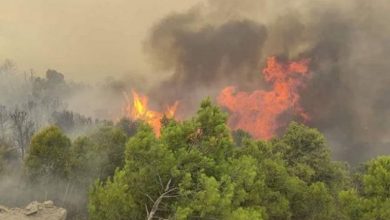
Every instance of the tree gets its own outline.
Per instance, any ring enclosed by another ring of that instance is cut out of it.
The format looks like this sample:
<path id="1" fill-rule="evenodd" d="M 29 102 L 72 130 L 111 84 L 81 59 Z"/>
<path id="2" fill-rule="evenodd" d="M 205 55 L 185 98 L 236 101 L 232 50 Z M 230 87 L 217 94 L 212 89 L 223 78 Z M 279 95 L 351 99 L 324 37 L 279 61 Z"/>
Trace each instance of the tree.
<path id="1" fill-rule="evenodd" d="M 363 183 L 365 195 L 368 197 L 375 197 L 379 199 L 384 200 L 390 199 L 390 156 L 381 156 L 377 158 L 368 162 L 367 165 L 366 172 L 363 176 Z"/>
<path id="2" fill-rule="evenodd" d="M 56 125 L 65 131 L 71 131 L 75 126 L 74 113 L 70 111 L 63 111 L 61 112 L 53 112 L 52 117 Z"/>
<path id="3" fill-rule="evenodd" d="M 365 171 L 360 176 L 360 183 L 351 189 L 340 192 L 339 196 L 341 203 L 344 216 L 345 219 L 358 219 L 367 220 L 372 219 L 381 220 L 390 219 L 390 156 L 381 156 L 366 163 Z"/>
<path id="4" fill-rule="evenodd" d="M 13 123 L 14 127 L 14 131 L 16 140 L 21 151 L 22 160 L 24 158 L 25 152 L 29 144 L 31 138 L 34 132 L 34 122 L 29 119 L 27 112 L 21 110 L 15 109 L 10 115 L 10 117 Z"/>
<path id="5" fill-rule="evenodd" d="M 160 189 L 162 190 L 161 194 L 158 198 L 154 200 L 152 198 L 148 198 L 152 200 L 153 202 L 153 204 L 150 211 L 146 205 L 146 218 L 147 220 L 151 220 L 155 218 L 156 212 L 159 211 L 160 207 L 160 205 L 164 199 L 175 197 L 177 195 L 171 195 L 178 189 L 174 187 L 172 188 L 170 184 L 171 184 L 171 179 L 170 179 L 164 189 L 164 185 L 161 185 L 162 188 Z"/>
<path id="6" fill-rule="evenodd" d="M 4 139 L 7 131 L 7 124 L 9 119 L 9 115 L 6 106 L 0 105 L 0 139 Z"/>
<path id="7" fill-rule="evenodd" d="M 284 135 L 278 140 L 274 140 L 275 148 L 282 152 L 282 157 L 286 164 L 286 167 L 290 175 L 294 176 L 297 180 L 299 184 L 295 187 L 294 192 L 289 199 L 292 213 L 292 219 L 332 219 L 339 218 L 339 212 L 336 207 L 337 197 L 334 196 L 341 190 L 348 186 L 350 182 L 348 175 L 347 167 L 340 163 L 332 161 L 330 157 L 330 151 L 323 136 L 318 130 L 304 126 L 293 121 L 288 127 Z M 314 199 L 318 199 L 317 203 Z"/>
<path id="8" fill-rule="evenodd" d="M 91 219 L 133 219 L 162 218 L 185 219 L 194 217 L 201 218 L 226 218 L 233 214 L 237 216 L 257 217 L 262 216 L 263 209 L 258 207 L 239 210 L 240 202 L 234 203 L 235 195 L 240 195 L 238 186 L 236 189 L 234 182 L 250 183 L 255 180 L 256 173 L 241 174 L 240 171 L 247 168 L 251 171 L 254 160 L 250 158 L 243 158 L 232 165 L 229 158 L 233 156 L 233 142 L 226 124 L 226 114 L 222 112 L 207 99 L 202 104 L 197 116 L 190 120 L 181 122 L 171 121 L 167 122 L 163 128 L 160 138 L 156 138 L 151 128 L 146 125 L 140 125 L 136 134 L 129 141 L 126 147 L 126 163 L 124 168 L 115 174 L 113 180 L 109 180 L 104 183 L 99 182 L 93 186 L 90 196 L 89 209 Z M 115 200 L 115 205 L 108 203 L 114 199 L 112 195 L 116 195 Z M 114 213 L 110 210 L 118 210 L 123 213 Z M 242 167 L 242 169 L 233 169 L 233 167 Z M 120 193 L 115 192 L 120 189 Z"/>
<path id="9" fill-rule="evenodd" d="M 122 118 L 115 126 L 125 132 L 125 134 L 129 137 L 133 136 L 136 132 L 137 131 L 138 123 L 127 118 Z"/>
<path id="10" fill-rule="evenodd" d="M 256 219 L 257 220 L 261 220 L 263 219 L 262 215 L 263 216 L 262 210 L 250 209 L 238 208 L 238 209 L 233 211 L 231 215 L 231 216 L 228 217 L 228 220 L 252 220 Z"/>
<path id="11" fill-rule="evenodd" d="M 108 125 L 99 128 L 95 131 L 88 135 L 77 138 L 72 144 L 71 150 L 72 160 L 72 175 L 77 176 L 79 181 L 83 182 L 86 187 L 93 182 L 96 178 L 103 179 L 113 176 L 116 169 L 124 166 L 125 145 L 127 140 L 127 137 L 121 129 Z"/>
<path id="12" fill-rule="evenodd" d="M 99 171 L 102 163 L 97 156 L 97 152 L 95 150 L 94 142 L 90 138 L 86 137 L 79 137 L 73 141 L 70 151 L 71 157 L 71 171 L 70 175 L 72 180 L 78 185 L 87 188 L 95 179 L 99 177 Z"/>
<path id="13" fill-rule="evenodd" d="M 68 180 L 68 185 L 64 187 L 69 188 L 65 193 L 69 194 L 67 203 L 69 210 L 69 217 L 77 219 L 85 219 L 87 215 L 86 211 L 89 186 L 94 183 L 96 179 L 101 180 L 110 179 L 114 174 L 115 170 L 123 167 L 124 163 L 124 150 L 127 137 L 121 129 L 115 127 L 111 124 L 107 124 L 98 128 L 87 135 L 79 137 L 74 140 L 70 149 L 70 169 Z M 119 192 L 115 188 L 114 192 Z M 75 200 L 77 201 L 75 206 Z"/>
<path id="14" fill-rule="evenodd" d="M 332 161 L 330 157 L 330 149 L 327 145 L 324 136 L 316 129 L 307 127 L 301 124 L 294 122 L 292 122 L 288 127 L 285 133 L 276 144 L 277 146 L 284 145 L 284 157 L 290 172 L 298 177 L 308 183 L 323 182 L 334 191 L 340 190 L 347 184 L 349 184 L 346 165 L 341 163 Z"/>
<path id="15" fill-rule="evenodd" d="M 89 207 L 91 219 L 141 219 L 146 217 L 145 211 L 145 204 L 149 204 L 149 200 L 145 193 L 147 192 L 150 197 L 156 197 L 159 185 L 156 181 L 158 175 L 168 172 L 173 162 L 170 158 L 171 163 L 168 162 L 169 157 L 165 156 L 166 148 L 159 146 L 151 128 L 146 126 L 141 126 L 136 134 L 128 143 L 126 149 L 126 166 L 122 170 L 115 173 L 112 182 L 109 178 L 105 184 L 99 182 L 95 184 L 91 192 Z M 120 213 L 111 212 L 112 210 L 121 211 Z M 112 200 L 118 201 L 111 204 Z M 133 185 L 129 186 L 130 181 Z M 167 163 L 171 165 L 164 166 Z"/>
<path id="16" fill-rule="evenodd" d="M 7 169 L 9 164 L 13 161 L 17 159 L 17 151 L 10 143 L 5 140 L 0 138 L 0 173 L 2 173 Z"/>
<path id="17" fill-rule="evenodd" d="M 116 169 L 118 168 L 122 168 L 124 165 L 125 156 L 124 155 L 127 138 L 126 134 L 122 130 L 117 128 L 113 126 L 101 126 L 98 130 L 87 137 L 92 143 L 91 148 L 88 150 L 90 155 L 94 155 L 95 158 L 88 158 L 96 164 L 99 179 L 104 179 L 108 177 L 113 176 Z"/>
<path id="18" fill-rule="evenodd" d="M 66 137 L 58 127 L 49 127 L 36 134 L 32 139 L 31 145 L 28 156 L 25 163 L 27 171 L 29 178 L 33 181 L 37 181 L 41 178 L 60 179 L 64 180 L 68 178 L 69 174 L 70 164 L 70 150 L 71 144 L 70 139 Z"/>
<path id="19" fill-rule="evenodd" d="M 152 129 L 146 125 L 140 125 L 137 132 L 129 141 L 126 146 L 125 166 L 117 171 L 112 179 L 105 181 L 99 181 L 93 186 L 89 196 L 89 212 L 91 219 L 184 219 L 286 219 L 295 220 L 338 219 L 343 215 L 337 207 L 339 191 L 347 186 L 347 173 L 344 167 L 331 161 L 328 148 L 323 137 L 318 131 L 293 122 L 282 137 L 267 141 L 255 141 L 243 133 L 241 140 L 234 140 L 230 131 L 226 124 L 226 115 L 208 99 L 203 101 L 196 116 L 188 120 L 182 121 L 169 120 L 164 122 L 160 137 L 155 136 Z"/>
<path id="20" fill-rule="evenodd" d="M 90 214 L 88 219 L 95 220 L 101 220 L 105 219 L 109 220 L 111 219 L 120 220 L 137 219 L 132 217 L 135 216 L 137 211 L 137 207 L 134 200 L 129 192 L 128 194 L 129 185 L 124 183 L 124 179 L 125 171 L 120 171 L 115 174 L 112 180 L 108 179 L 104 184 L 98 181 L 94 185 L 91 190 L 89 199 L 88 208 Z"/>
<path id="21" fill-rule="evenodd" d="M 244 139 L 250 139 L 251 137 L 251 135 L 247 132 L 243 131 L 245 130 L 239 129 L 234 131 L 233 130 L 232 134 L 235 145 L 240 147 L 241 146 L 242 146 L 244 141 L 246 140 Z"/>
<path id="22" fill-rule="evenodd" d="M 64 111 L 60 111 L 60 112 L 56 111 L 52 113 L 52 123 L 59 127 L 63 130 L 68 134 L 73 132 L 74 133 L 80 133 L 80 129 L 82 131 L 88 129 L 86 128 L 90 129 L 93 124 L 93 122 L 91 118 L 83 116 L 83 115 L 69 111 L 65 110 Z"/>

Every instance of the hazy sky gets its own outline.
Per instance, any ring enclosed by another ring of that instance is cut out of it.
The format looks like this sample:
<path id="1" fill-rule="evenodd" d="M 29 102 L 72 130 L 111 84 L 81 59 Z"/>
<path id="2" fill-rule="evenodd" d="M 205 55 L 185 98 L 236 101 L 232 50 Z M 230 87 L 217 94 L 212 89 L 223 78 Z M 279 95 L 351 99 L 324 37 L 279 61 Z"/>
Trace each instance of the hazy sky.
<path id="1" fill-rule="evenodd" d="M 85 80 L 92 77 L 97 80 L 101 79 L 108 75 L 120 75 L 127 72 L 147 68 L 147 61 L 142 51 L 142 42 L 153 24 L 166 15 L 176 11 L 181 11 L 194 5 L 198 0 L 0 0 L 0 60 L 9 59 L 13 60 L 21 70 L 27 70 L 31 68 L 40 75 L 50 67 L 66 74 L 68 78 L 79 80 Z"/>

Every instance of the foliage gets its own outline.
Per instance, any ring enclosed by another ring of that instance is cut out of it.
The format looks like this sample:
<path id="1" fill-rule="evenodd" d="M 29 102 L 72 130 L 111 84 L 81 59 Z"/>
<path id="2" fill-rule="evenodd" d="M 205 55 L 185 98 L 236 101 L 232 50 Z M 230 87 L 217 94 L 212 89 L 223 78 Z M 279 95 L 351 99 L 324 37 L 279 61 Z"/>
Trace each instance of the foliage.
<path id="1" fill-rule="evenodd" d="M 92 193 L 98 196 L 91 199 L 88 209 L 97 214 L 90 217 L 91 220 L 96 219 L 112 219 L 123 220 L 128 219 L 128 216 L 134 216 L 133 212 L 136 212 L 135 205 L 134 201 L 130 194 L 125 193 L 128 189 L 128 185 L 123 183 L 122 179 L 124 178 L 124 172 L 121 171 L 116 173 L 114 180 L 108 179 L 103 189 L 101 183 L 97 182 L 95 187 L 93 189 Z"/>
<path id="2" fill-rule="evenodd" d="M 361 219 L 365 220 L 374 219 L 381 220 L 390 219 L 390 156 L 381 156 L 373 160 L 369 161 L 366 165 L 365 171 L 360 176 L 360 182 L 357 183 L 354 188 L 340 192 L 339 196 L 342 206 L 344 217 L 346 219 Z"/>
<path id="3" fill-rule="evenodd" d="M 94 124 L 93 123 L 92 119 L 76 113 L 69 111 L 62 111 L 60 112 L 54 112 L 52 115 L 53 120 L 52 118 L 54 124 L 59 127 L 63 130 L 68 133 L 70 133 L 81 130 L 89 127 Z"/>
<path id="4" fill-rule="evenodd" d="M 81 170 L 85 169 L 91 174 L 88 176 L 92 176 L 95 178 L 99 178 L 104 179 L 113 175 L 116 169 L 124 166 L 124 158 L 125 144 L 127 140 L 127 136 L 121 129 L 111 126 L 102 126 L 90 135 L 77 139 L 74 143 L 72 147 L 73 156 L 76 160 L 75 170 L 81 169 Z"/>
<path id="5" fill-rule="evenodd" d="M 138 122 L 130 120 L 131 119 L 126 118 L 122 118 L 115 126 L 123 131 L 129 137 L 133 136 L 136 133 L 138 125 Z"/>
<path id="6" fill-rule="evenodd" d="M 66 137 L 58 127 L 48 127 L 37 134 L 32 138 L 31 145 L 28 156 L 26 160 L 26 164 L 27 174 L 32 180 L 36 180 L 42 177 L 50 177 L 64 179 L 68 177 L 70 169 L 70 151 L 71 143 L 70 139 Z"/>
<path id="7" fill-rule="evenodd" d="M 341 214 L 336 205 L 338 191 L 349 184 L 346 167 L 331 161 L 329 151 L 322 135 L 318 131 L 293 122 L 282 137 L 268 142 L 253 140 L 244 133 L 238 133 L 234 141 L 229 129 L 226 125 L 226 114 L 208 100 L 204 100 L 195 118 L 186 121 L 178 122 L 172 120 L 165 123 L 160 138 L 156 138 L 151 128 L 145 125 L 140 126 L 137 133 L 129 141 L 126 146 L 125 166 L 115 174 L 113 179 L 96 183 L 90 192 L 89 209 L 91 219 L 148 219 L 152 217 L 168 219 L 337 219 Z"/>
<path id="8" fill-rule="evenodd" d="M 390 219 L 390 156 L 382 156 L 368 162 L 363 169 L 352 175 L 347 165 L 332 160 L 329 148 L 323 136 L 319 131 L 294 122 L 289 125 L 281 136 L 268 141 L 254 140 L 245 131 L 231 131 L 226 124 L 228 116 L 206 98 L 201 105 L 196 115 L 191 119 L 180 121 L 164 119 L 160 137 L 156 137 L 152 128 L 145 124 L 124 119 L 117 123 L 106 123 L 91 132 L 72 141 L 57 127 L 48 127 L 34 135 L 25 161 L 26 174 L 32 182 L 47 187 L 50 181 L 58 181 L 51 198 L 58 199 L 67 205 L 66 197 L 73 199 L 81 199 L 78 207 L 69 207 L 69 219 L 86 219 L 85 209 L 88 208 L 89 218 L 93 220 L 160 219 L 225 219 L 229 220 L 244 219 L 277 220 L 281 219 L 294 220 L 317 220 L 336 219 L 347 220 Z M 0 142 L 0 172 L 4 167 L 4 162 L 13 158 L 11 152 L 16 148 L 7 142 Z M 67 126 L 68 119 L 75 119 L 72 112 L 63 112 L 63 125 Z M 52 79 L 62 81 L 59 75 Z M 88 205 L 86 199 L 89 188 Z"/>
<path id="9" fill-rule="evenodd" d="M 35 193 L 37 198 L 41 198 L 41 195 L 47 195 L 58 203 L 59 202 L 69 208 L 69 217 L 77 218 L 84 218 L 85 216 L 87 194 L 89 186 L 97 179 L 105 179 L 108 177 L 113 176 L 116 169 L 124 166 L 124 150 L 127 137 L 121 129 L 107 125 L 99 128 L 88 135 L 80 137 L 73 141 L 66 137 L 60 128 L 53 126 L 45 129 L 34 135 L 25 163 L 26 174 L 29 179 L 30 186 L 36 188 Z M 71 206 L 76 202 L 71 200 L 77 200 L 78 206 Z"/>

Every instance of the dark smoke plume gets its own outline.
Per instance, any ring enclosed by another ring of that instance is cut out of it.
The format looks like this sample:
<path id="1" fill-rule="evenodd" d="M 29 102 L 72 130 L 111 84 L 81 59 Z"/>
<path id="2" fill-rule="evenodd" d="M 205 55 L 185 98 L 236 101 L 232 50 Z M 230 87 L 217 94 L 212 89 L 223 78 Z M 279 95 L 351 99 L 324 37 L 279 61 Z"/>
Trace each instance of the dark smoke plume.
<path id="1" fill-rule="evenodd" d="M 239 82 L 249 85 L 258 78 L 259 61 L 261 60 L 261 48 L 263 47 L 266 37 L 266 31 L 264 26 L 253 21 L 247 20 L 233 20 L 219 25 L 205 24 L 199 25 L 199 12 L 192 12 L 188 14 L 178 14 L 172 15 L 164 19 L 160 24 L 155 27 L 148 43 L 149 50 L 158 61 L 161 67 L 173 70 L 173 74 L 168 80 L 164 81 L 156 91 L 154 96 L 159 96 L 157 100 L 171 101 L 178 100 L 182 101 L 191 100 L 196 100 L 207 95 L 216 95 L 217 91 L 228 84 Z M 185 106 L 193 110 L 195 106 L 187 102 Z M 163 93 L 158 89 L 163 89 Z"/>
<path id="2" fill-rule="evenodd" d="M 356 0 L 338 1 L 329 0 L 320 2 L 305 0 L 289 2 L 285 1 L 259 1 L 255 0 L 235 1 L 227 1 L 217 0 L 205 5 L 198 6 L 185 13 L 170 14 L 155 25 L 145 45 L 157 69 L 173 72 L 170 76 L 150 92 L 153 99 L 165 103 L 180 99 L 183 112 L 190 112 L 203 96 L 215 97 L 222 88 L 229 85 L 239 86 L 241 90 L 263 89 L 267 86 L 262 82 L 260 71 L 267 56 L 276 55 L 283 59 L 309 58 L 313 77 L 309 83 L 308 88 L 302 93 L 303 105 L 313 119 L 308 123 L 324 132 L 334 149 L 337 158 L 358 162 L 380 153 L 390 153 L 390 27 L 387 23 L 390 17 L 390 2 L 383 0 L 369 2 Z"/>

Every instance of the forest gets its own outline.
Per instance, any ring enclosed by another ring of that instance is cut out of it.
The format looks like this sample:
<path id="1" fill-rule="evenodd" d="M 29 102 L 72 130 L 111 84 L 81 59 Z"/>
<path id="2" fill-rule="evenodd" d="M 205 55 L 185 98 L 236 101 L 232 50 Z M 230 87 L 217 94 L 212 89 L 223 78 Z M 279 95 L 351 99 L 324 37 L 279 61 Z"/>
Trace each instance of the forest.
<path id="1" fill-rule="evenodd" d="M 66 214 L 66 220 L 342 220 L 390 220 L 390 24 L 390 1 L 328 0 L 319 1 L 301 0 L 174 0 L 166 1 L 144 0 L 104 0 L 30 1 L 0 0 L 0 161 L 0 220 L 16 209 L 23 216 L 15 220 L 40 219 L 40 207 L 57 208 Z M 31 204 L 35 204 L 33 212 L 23 213 Z"/>
<path id="2" fill-rule="evenodd" d="M 135 219 L 287 219 L 295 220 L 318 219 L 390 219 L 390 156 L 380 156 L 359 165 L 351 166 L 346 162 L 332 160 L 330 147 L 322 134 L 318 130 L 292 121 L 281 134 L 269 140 L 256 140 L 243 130 L 231 130 L 228 125 L 228 114 L 209 98 L 204 99 L 194 116 L 183 121 L 165 117 L 161 119 L 161 132 L 158 136 L 148 124 L 140 120 L 136 121 L 125 118 L 115 121 L 92 119 L 61 108 L 64 97 L 50 89 L 67 89 L 73 85 L 65 82 L 63 75 L 50 69 L 44 78 L 21 79 L 26 92 L 26 100 L 16 105 L 10 102 L 0 108 L 1 137 L 0 142 L 0 204 L 23 205 L 29 201 L 50 199 L 68 210 L 68 219 L 116 220 Z M 4 80 L 9 67 L 7 63 L 2 66 Z"/>

